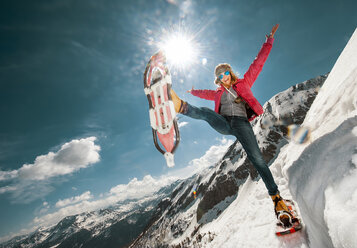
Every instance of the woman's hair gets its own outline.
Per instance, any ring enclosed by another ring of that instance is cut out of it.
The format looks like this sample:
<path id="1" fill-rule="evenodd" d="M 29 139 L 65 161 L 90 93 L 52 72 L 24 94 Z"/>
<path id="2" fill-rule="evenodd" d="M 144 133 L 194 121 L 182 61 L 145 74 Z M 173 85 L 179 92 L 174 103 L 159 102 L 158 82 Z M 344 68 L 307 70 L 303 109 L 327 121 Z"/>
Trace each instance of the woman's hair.
<path id="1" fill-rule="evenodd" d="M 230 64 L 224 63 L 220 64 L 215 67 L 215 79 L 214 83 L 217 85 L 219 85 L 221 82 L 220 78 L 219 80 L 219 75 L 224 72 L 229 71 L 231 75 L 231 79 L 234 83 L 238 78 L 235 73 L 234 73 Z"/>

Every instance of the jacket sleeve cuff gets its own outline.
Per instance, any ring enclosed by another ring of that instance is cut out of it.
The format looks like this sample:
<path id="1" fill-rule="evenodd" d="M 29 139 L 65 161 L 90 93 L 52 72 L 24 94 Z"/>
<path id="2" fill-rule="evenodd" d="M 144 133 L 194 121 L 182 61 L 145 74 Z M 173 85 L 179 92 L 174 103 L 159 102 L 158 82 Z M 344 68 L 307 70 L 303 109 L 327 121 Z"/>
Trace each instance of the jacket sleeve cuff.
<path id="1" fill-rule="evenodd" d="M 274 41 L 274 38 L 267 38 L 266 41 L 266 43 L 268 43 L 272 45 L 273 45 Z"/>

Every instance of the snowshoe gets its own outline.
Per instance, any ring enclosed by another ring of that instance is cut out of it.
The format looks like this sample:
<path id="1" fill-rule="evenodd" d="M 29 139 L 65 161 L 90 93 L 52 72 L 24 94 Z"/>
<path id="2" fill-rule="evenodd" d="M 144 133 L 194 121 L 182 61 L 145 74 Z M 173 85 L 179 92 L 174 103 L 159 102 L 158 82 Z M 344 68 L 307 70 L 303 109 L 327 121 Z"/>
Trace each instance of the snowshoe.
<path id="1" fill-rule="evenodd" d="M 152 56 L 147 64 L 144 74 L 144 91 L 147 96 L 149 104 L 149 113 L 155 147 L 163 154 L 166 160 L 168 167 L 174 167 L 174 153 L 180 141 L 180 136 L 176 118 L 176 114 L 170 93 L 171 87 L 171 76 L 168 68 L 166 65 L 166 58 L 163 52 L 160 51 Z M 162 147 L 158 144 L 161 143 Z"/>
<path id="2" fill-rule="evenodd" d="M 276 234 L 277 236 L 281 236 L 289 234 L 294 233 L 302 229 L 302 225 L 300 220 L 298 217 L 296 209 L 293 201 L 289 200 L 282 199 L 287 207 L 289 211 L 288 212 L 284 210 L 282 211 L 277 212 L 277 216 L 278 220 L 276 228 Z"/>

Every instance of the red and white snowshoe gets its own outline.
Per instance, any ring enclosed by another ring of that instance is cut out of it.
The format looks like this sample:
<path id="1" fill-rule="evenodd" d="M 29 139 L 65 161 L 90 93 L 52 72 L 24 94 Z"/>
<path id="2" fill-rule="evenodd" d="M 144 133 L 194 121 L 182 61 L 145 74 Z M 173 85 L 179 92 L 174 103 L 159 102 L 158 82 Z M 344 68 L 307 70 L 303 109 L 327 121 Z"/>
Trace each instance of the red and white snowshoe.
<path id="1" fill-rule="evenodd" d="M 156 147 L 165 157 L 168 167 L 174 167 L 174 153 L 180 141 L 180 136 L 176 118 L 176 114 L 170 93 L 171 85 L 171 76 L 168 68 L 166 65 L 166 58 L 163 52 L 160 51 L 152 56 L 147 64 L 144 74 L 144 91 L 147 96 L 149 107 L 150 121 L 152 129 L 154 142 Z M 163 147 L 160 146 L 159 141 Z"/>
<path id="2" fill-rule="evenodd" d="M 298 217 L 296 209 L 293 201 L 283 199 L 290 212 L 288 214 L 284 211 L 279 212 L 277 218 L 278 216 L 278 220 L 276 228 L 276 234 L 277 236 L 281 236 L 289 234 L 294 233 L 302 229 L 302 225 L 301 221 Z M 289 217 L 288 221 L 284 221 L 284 224 L 280 219 L 280 215 L 285 215 Z"/>

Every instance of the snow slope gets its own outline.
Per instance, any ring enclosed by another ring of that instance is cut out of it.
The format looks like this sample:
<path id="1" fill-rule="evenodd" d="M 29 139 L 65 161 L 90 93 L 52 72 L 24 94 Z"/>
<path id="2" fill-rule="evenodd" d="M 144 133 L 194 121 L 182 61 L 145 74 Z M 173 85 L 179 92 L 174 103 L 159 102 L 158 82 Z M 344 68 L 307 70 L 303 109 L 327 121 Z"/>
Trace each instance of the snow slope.
<path id="1" fill-rule="evenodd" d="M 291 166 L 286 166 L 291 191 L 300 206 L 308 230 L 311 247 L 357 247 L 357 204 L 357 185 L 356 181 L 357 151 L 357 56 L 357 28 L 338 59 L 325 83 L 310 109 L 303 124 L 310 127 L 312 131 L 312 143 L 306 147 L 289 147 L 290 150 L 296 149 L 295 157 L 299 156 L 294 162 L 290 159 Z"/>
<path id="2" fill-rule="evenodd" d="M 298 203 L 308 231 L 311 247 L 357 247 L 357 237 L 353 234 L 357 232 L 357 200 L 356 167 L 357 163 L 356 159 L 357 153 L 357 136 L 352 133 L 352 130 L 357 128 L 357 116 L 346 120 L 335 130 L 319 138 L 306 148 L 299 157 L 288 170 L 289 180 L 289 184 L 291 192 Z"/>
<path id="3" fill-rule="evenodd" d="M 357 41 L 357 29 L 335 64 L 309 111 L 302 125 L 311 129 L 311 142 L 301 145 L 290 143 L 283 147 L 277 158 L 270 167 L 280 189 L 282 196 L 286 198 L 293 197 L 298 203 L 302 218 L 306 226 L 303 232 L 280 238 L 274 236 L 274 217 L 271 201 L 267 195 L 262 180 L 255 182 L 248 180 L 240 190 L 237 199 L 214 221 L 201 228 L 203 239 L 201 243 L 203 247 L 263 247 L 311 247 L 315 248 L 332 247 L 357 247 L 357 184 Z"/>

